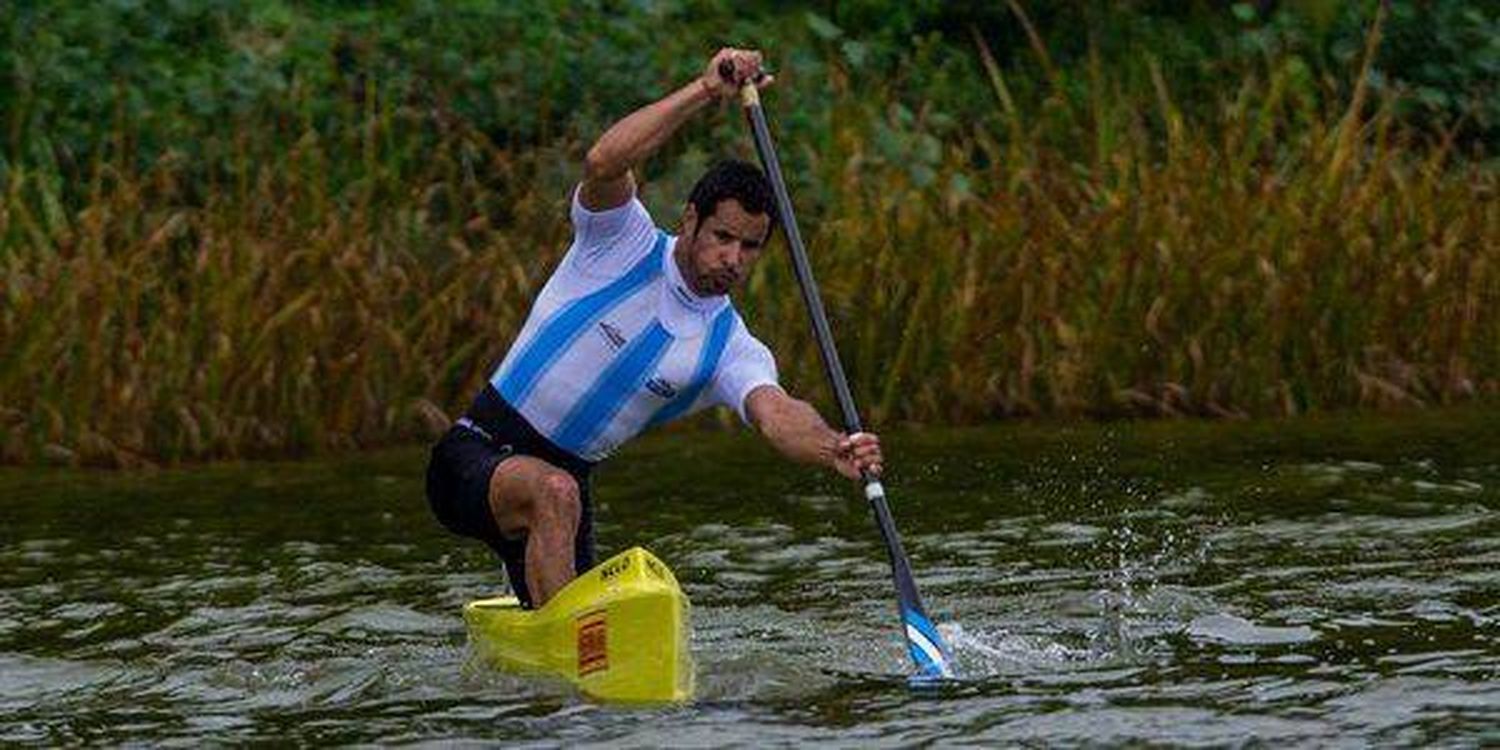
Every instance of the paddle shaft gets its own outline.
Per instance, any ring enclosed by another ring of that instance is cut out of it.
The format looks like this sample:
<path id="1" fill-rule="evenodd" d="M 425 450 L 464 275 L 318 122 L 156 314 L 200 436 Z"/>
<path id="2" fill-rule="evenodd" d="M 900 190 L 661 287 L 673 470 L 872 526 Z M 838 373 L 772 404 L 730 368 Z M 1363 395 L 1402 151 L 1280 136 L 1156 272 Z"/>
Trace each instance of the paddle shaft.
<path id="1" fill-rule="evenodd" d="M 795 275 L 812 322 L 815 336 L 826 372 L 831 382 L 847 432 L 853 434 L 862 431 L 861 422 L 832 335 L 828 320 L 797 224 L 792 206 L 756 87 L 752 82 L 742 88 L 742 100 L 751 128 L 757 152 L 772 186 L 777 207 L 790 251 Z M 900 606 L 927 618 L 926 611 L 912 575 L 909 563 L 887 503 L 882 484 L 871 474 L 863 473 L 865 492 L 889 554 Z"/>

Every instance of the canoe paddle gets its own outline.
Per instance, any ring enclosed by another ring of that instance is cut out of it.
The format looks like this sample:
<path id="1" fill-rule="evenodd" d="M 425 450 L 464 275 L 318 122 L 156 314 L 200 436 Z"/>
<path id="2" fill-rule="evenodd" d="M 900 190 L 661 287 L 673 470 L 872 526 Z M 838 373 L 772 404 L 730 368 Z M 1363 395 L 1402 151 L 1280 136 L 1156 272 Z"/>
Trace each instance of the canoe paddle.
<path id="1" fill-rule="evenodd" d="M 741 100 L 751 128 L 757 152 L 771 184 L 792 259 L 795 275 L 810 316 L 823 363 L 835 393 L 847 433 L 853 435 L 863 430 L 832 336 L 831 330 L 795 219 L 793 209 L 760 101 L 757 86 L 747 81 L 741 88 Z M 887 503 L 883 486 L 877 477 L 865 472 L 862 477 L 864 491 L 889 554 L 908 651 L 917 668 L 916 677 L 924 679 L 949 678 L 954 676 L 950 652 L 925 610 Z M 718 72 L 727 80 L 733 81 L 733 64 L 726 60 L 721 63 Z"/>

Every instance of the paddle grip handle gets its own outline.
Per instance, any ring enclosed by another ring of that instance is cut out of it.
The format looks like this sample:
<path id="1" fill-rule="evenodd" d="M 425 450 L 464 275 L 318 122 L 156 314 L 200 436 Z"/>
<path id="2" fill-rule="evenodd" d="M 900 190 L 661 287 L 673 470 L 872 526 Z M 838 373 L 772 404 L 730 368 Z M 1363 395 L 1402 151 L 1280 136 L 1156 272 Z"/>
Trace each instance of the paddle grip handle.
<path id="1" fill-rule="evenodd" d="M 740 97 L 744 107 L 756 107 L 760 106 L 758 91 L 755 81 L 759 80 L 764 74 L 758 74 L 753 81 L 747 80 L 740 87 Z M 719 61 L 718 70 L 719 75 L 727 83 L 734 84 L 734 65 L 729 59 Z"/>

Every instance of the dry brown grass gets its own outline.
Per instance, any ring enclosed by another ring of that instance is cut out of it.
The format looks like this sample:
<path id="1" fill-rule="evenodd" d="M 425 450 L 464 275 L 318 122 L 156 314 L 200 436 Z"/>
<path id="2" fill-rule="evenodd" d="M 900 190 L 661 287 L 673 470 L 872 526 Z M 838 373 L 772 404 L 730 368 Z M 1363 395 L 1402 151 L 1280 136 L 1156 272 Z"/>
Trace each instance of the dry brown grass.
<path id="1" fill-rule="evenodd" d="M 1388 107 L 1357 99 L 1338 111 L 1319 111 L 1287 94 L 1283 69 L 1246 81 L 1208 122 L 1186 122 L 1159 74 L 1155 102 L 1123 101 L 1101 74 L 1091 105 L 1079 109 L 1056 97 L 1035 113 L 1020 110 L 993 69 L 999 126 L 979 122 L 942 141 L 930 136 L 923 117 L 837 86 L 826 150 L 784 149 L 827 193 L 804 227 L 856 392 L 875 424 L 971 422 L 1018 414 L 1287 414 L 1336 408 L 1445 403 L 1500 393 L 1500 207 L 1494 170 L 1454 159 L 1446 141 L 1431 142 L 1397 127 Z M 116 147 L 89 168 L 88 198 L 77 211 L 61 207 L 57 170 L 42 163 L 12 170 L 0 201 L 4 305 L 0 307 L 0 459 L 119 465 L 355 447 L 423 436 L 466 401 L 500 356 L 567 240 L 564 197 L 578 143 L 525 154 L 507 153 L 456 122 L 434 137 L 421 118 L 370 102 L 346 135 L 322 134 L 304 123 L 241 123 L 221 145 L 234 168 L 212 175 L 174 156 L 136 166 L 124 123 Z M 742 297 L 752 324 L 776 349 L 787 381 L 816 393 L 823 381 L 788 269 L 773 255 Z M 877 149 L 881 137 L 928 154 L 926 172 Z"/>

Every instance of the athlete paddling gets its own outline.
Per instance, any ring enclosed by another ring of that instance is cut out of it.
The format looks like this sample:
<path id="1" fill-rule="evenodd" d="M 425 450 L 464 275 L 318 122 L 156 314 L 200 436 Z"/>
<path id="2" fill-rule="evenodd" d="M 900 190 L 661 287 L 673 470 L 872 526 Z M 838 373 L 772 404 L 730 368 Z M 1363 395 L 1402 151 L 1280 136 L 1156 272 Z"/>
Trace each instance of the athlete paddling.
<path id="1" fill-rule="evenodd" d="M 746 81 L 769 86 L 757 50 L 722 49 L 709 62 L 701 76 L 612 125 L 589 150 L 582 179 L 572 196 L 573 244 L 540 293 L 516 341 L 466 413 L 434 446 L 427 472 L 427 493 L 435 515 L 452 532 L 484 541 L 500 556 L 517 597 L 528 606 L 540 605 L 594 561 L 590 470 L 624 442 L 647 428 L 717 404 L 731 407 L 784 455 L 795 460 L 825 465 L 854 480 L 865 470 L 879 474 L 882 457 L 878 438 L 869 432 L 847 436 L 831 428 L 807 402 L 791 397 L 778 384 L 774 357 L 742 321 L 727 294 L 747 279 L 776 225 L 772 188 L 757 166 L 730 160 L 712 167 L 691 190 L 676 237 L 658 227 L 637 196 L 632 168 L 660 148 L 684 122 L 716 101 L 732 98 Z"/>

